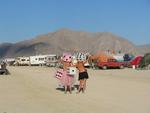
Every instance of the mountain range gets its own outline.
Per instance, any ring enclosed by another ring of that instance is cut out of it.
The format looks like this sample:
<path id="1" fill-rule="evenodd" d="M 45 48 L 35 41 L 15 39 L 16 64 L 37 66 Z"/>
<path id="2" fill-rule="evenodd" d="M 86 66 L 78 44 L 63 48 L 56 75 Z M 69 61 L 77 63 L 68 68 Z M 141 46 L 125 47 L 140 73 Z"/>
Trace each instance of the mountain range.
<path id="1" fill-rule="evenodd" d="M 137 46 L 128 40 L 109 32 L 98 32 L 94 33 L 82 31 L 73 31 L 69 29 L 60 29 L 60 30 L 41 35 L 29 40 L 25 40 L 20 42 L 14 43 L 4 43 L 0 44 L 0 58 L 10 57 L 25 56 L 35 55 L 42 54 L 57 54 L 59 55 L 63 53 L 64 52 L 76 52 L 74 51 L 88 52 L 93 54 L 102 51 L 106 50 L 121 51 L 125 53 L 142 54 L 146 54 L 144 53 L 150 52 L 150 44 L 148 45 Z"/>

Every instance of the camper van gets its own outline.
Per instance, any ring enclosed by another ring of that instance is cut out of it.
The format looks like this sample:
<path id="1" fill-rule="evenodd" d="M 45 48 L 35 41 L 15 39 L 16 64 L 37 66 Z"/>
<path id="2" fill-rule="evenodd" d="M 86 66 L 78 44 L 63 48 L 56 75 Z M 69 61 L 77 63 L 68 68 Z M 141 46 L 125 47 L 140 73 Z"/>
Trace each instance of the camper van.
<path id="1" fill-rule="evenodd" d="M 48 62 L 48 58 L 50 60 L 56 61 L 55 60 L 56 55 L 52 55 L 50 54 L 48 55 L 40 55 L 30 56 L 30 65 L 37 65 L 41 66 L 46 65 L 46 62 Z"/>
<path id="2" fill-rule="evenodd" d="M 29 66 L 30 64 L 30 62 L 29 57 L 17 57 L 15 60 L 14 64 L 12 65 L 19 66 Z"/>
<path id="3" fill-rule="evenodd" d="M 57 55 L 53 54 L 52 55 L 48 55 L 46 58 L 46 66 L 52 67 L 56 67 L 57 66 L 58 60 Z"/>
<path id="4" fill-rule="evenodd" d="M 42 66 L 46 64 L 46 57 L 49 55 L 36 55 L 34 56 L 30 56 L 30 64 L 31 66 L 34 65 Z"/>

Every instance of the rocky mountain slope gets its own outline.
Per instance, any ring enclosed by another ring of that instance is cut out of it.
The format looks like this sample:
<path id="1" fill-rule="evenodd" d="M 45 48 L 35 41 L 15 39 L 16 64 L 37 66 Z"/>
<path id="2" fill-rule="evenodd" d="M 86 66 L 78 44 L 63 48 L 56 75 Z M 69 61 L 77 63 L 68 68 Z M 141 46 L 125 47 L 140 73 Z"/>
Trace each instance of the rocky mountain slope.
<path id="1" fill-rule="evenodd" d="M 139 48 L 138 48 L 131 42 L 125 39 L 115 35 L 109 32 L 99 32 L 93 33 L 81 31 L 74 31 L 67 29 L 62 29 L 55 32 L 51 32 L 47 34 L 40 35 L 34 38 L 34 39 L 22 41 L 14 44 L 6 43 L 8 44 L 0 44 L 0 57 L 7 57 L 26 56 L 40 54 L 61 54 L 64 52 L 68 52 L 81 51 L 85 52 L 96 53 L 102 50 L 112 50 L 117 51 L 121 50 L 123 52 L 127 52 L 138 53 Z"/>

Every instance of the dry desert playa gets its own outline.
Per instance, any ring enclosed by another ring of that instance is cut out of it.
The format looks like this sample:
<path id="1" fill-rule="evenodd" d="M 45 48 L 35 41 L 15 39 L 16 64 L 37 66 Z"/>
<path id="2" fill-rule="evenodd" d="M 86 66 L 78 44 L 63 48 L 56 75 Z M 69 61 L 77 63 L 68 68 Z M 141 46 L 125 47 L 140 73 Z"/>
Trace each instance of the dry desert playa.
<path id="1" fill-rule="evenodd" d="M 8 67 L 9 71 L 10 71 L 11 75 L 0 75 L 0 113 L 150 113 L 150 70 L 141 70 L 125 69 L 119 70 L 121 69 L 109 70 L 97 70 L 87 69 L 90 76 L 87 83 L 87 91 L 83 94 L 76 94 L 76 90 L 73 91 L 72 94 L 64 94 L 64 92 L 56 89 L 58 85 L 58 82 L 56 78 L 54 78 L 54 74 L 57 69 L 56 68 L 40 67 Z M 78 84 L 78 81 L 75 82 Z"/>

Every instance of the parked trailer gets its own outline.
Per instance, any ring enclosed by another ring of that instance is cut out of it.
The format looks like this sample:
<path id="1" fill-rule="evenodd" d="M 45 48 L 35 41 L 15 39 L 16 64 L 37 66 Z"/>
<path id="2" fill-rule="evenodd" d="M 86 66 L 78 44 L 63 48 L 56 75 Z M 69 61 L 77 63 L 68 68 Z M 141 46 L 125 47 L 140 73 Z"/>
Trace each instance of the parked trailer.
<path id="1" fill-rule="evenodd" d="M 12 65 L 19 66 L 26 66 L 24 65 L 29 66 L 30 64 L 30 62 L 29 57 L 17 57 L 15 60 L 14 64 Z"/>
<path id="2" fill-rule="evenodd" d="M 46 66 L 52 67 L 56 67 L 58 63 L 58 59 L 57 55 L 53 54 L 52 55 L 48 55 L 46 58 Z"/>
<path id="3" fill-rule="evenodd" d="M 30 56 L 30 64 L 31 66 L 35 65 L 42 66 L 46 64 L 46 59 L 47 55 L 37 55 L 35 56 Z"/>
<path id="4" fill-rule="evenodd" d="M 36 65 L 41 66 L 46 65 L 47 59 L 48 57 L 52 57 L 54 55 L 49 54 L 47 55 L 40 55 L 30 56 L 30 65 Z"/>

